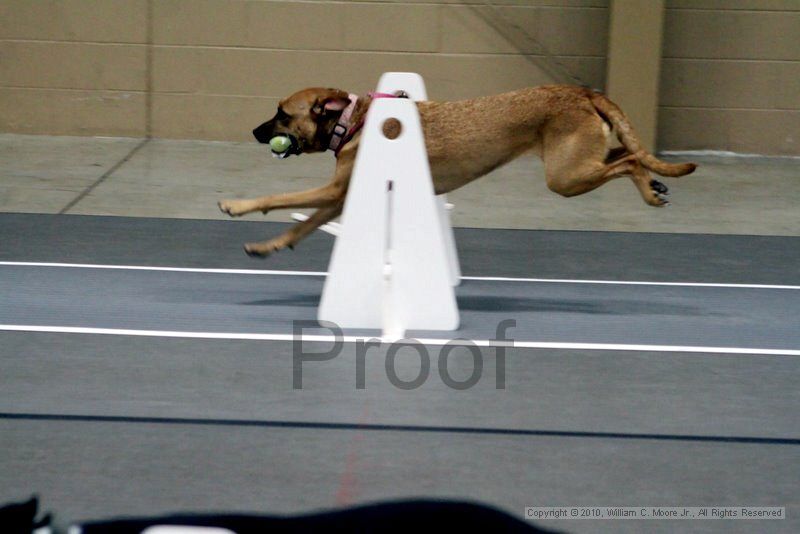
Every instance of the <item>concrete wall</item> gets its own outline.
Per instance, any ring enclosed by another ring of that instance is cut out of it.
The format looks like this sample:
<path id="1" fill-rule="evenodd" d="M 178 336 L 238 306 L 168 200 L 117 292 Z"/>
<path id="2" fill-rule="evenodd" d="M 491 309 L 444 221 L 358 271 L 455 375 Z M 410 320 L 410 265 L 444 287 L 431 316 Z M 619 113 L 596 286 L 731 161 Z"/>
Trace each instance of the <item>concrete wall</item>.
<path id="1" fill-rule="evenodd" d="M 658 144 L 661 149 L 697 149 L 714 148 L 741 152 L 800 155 L 800 0 L 667 0 L 666 7 L 660 93 Z"/>
<path id="2" fill-rule="evenodd" d="M 604 80 L 608 0 L 577 0 L 505 1 L 502 8 L 479 11 L 475 5 L 446 2 L 346 2 L 235 0 L 2 0 L 0 10 L 0 131 L 86 135 L 108 135 L 240 140 L 250 138 L 250 129 L 275 110 L 277 99 L 306 86 L 335 86 L 360 93 L 373 89 L 381 73 L 390 70 L 418 71 L 425 77 L 431 98 L 461 98 L 549 82 L 553 79 L 517 49 L 534 50 L 532 43 L 508 41 L 484 20 L 496 18 L 517 23 L 533 33 L 557 59 L 592 85 L 601 86 Z"/>
<path id="3" fill-rule="evenodd" d="M 608 38 L 608 0 L 491 0 L 496 8 L 480 7 L 481 2 L 430 1 L 348 2 L 241 0 L 1 0 L 0 5 L 0 131 L 80 135 L 145 136 L 234 140 L 249 139 L 249 130 L 273 111 L 278 98 L 306 86 L 324 84 L 362 93 L 372 88 L 383 70 L 419 71 L 426 79 L 432 99 L 460 98 L 562 80 L 604 87 Z M 795 0 L 667 0 L 658 146 L 663 149 L 718 148 L 750 152 L 798 154 L 797 133 L 800 129 L 800 4 Z M 542 54 L 555 56 L 543 62 Z M 535 53 L 526 58 L 520 51 Z"/>

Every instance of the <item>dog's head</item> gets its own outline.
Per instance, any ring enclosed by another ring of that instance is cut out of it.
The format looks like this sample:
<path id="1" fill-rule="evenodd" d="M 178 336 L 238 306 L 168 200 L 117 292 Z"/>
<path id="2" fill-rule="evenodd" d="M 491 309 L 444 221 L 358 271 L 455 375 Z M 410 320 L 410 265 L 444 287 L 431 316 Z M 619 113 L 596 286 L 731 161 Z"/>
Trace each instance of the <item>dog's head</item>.
<path id="1" fill-rule="evenodd" d="M 254 137 L 261 143 L 268 144 L 273 137 L 279 135 L 288 135 L 292 141 L 291 153 L 295 154 L 325 151 L 329 145 L 334 128 L 340 116 L 350 103 L 349 93 L 340 90 L 329 88 L 310 88 L 298 92 L 280 101 L 276 115 L 253 130 Z"/>

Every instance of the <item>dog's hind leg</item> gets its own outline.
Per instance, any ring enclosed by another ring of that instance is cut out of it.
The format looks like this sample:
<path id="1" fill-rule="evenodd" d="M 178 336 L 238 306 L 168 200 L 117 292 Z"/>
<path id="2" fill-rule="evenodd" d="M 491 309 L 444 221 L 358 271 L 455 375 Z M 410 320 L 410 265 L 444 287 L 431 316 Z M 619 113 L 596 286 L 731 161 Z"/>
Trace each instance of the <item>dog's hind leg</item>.
<path id="1" fill-rule="evenodd" d="M 564 121 L 565 128 L 559 128 L 559 124 L 552 124 L 545 136 L 543 155 L 547 184 L 550 190 L 567 197 L 583 194 L 593 190 L 613 179 L 623 176 L 630 176 L 646 202 L 654 206 L 663 206 L 666 202 L 657 186 L 663 185 L 650 179 L 649 174 L 635 156 L 622 147 L 608 151 L 606 143 L 608 132 L 599 116 L 593 115 L 578 116 L 573 115 Z"/>
<path id="2" fill-rule="evenodd" d="M 277 237 L 267 241 L 255 243 L 247 243 L 244 247 L 246 253 L 251 256 L 265 257 L 272 253 L 285 248 L 292 248 L 301 240 L 320 226 L 332 220 L 341 214 L 343 206 L 343 202 L 337 202 L 335 205 L 321 208 L 312 214 L 308 219 L 293 226 L 286 232 Z"/>
<path id="3" fill-rule="evenodd" d="M 609 151 L 605 158 L 604 162 L 607 164 L 613 163 L 617 161 L 630 154 L 630 152 L 624 147 L 615 147 Z"/>
<path id="4" fill-rule="evenodd" d="M 583 194 L 593 190 L 616 177 L 632 174 L 635 157 L 624 151 L 615 149 L 610 154 L 607 148 L 608 129 L 599 116 L 582 112 L 560 117 L 549 125 L 544 137 L 542 157 L 544 161 L 547 185 L 550 190 L 567 197 Z"/>

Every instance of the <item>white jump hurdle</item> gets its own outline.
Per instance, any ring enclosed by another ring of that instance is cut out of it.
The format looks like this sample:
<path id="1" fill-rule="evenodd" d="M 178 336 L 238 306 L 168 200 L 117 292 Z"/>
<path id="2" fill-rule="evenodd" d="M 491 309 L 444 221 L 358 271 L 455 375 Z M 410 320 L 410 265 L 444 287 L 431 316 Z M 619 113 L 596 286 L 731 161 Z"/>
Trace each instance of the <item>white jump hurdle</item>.
<path id="1" fill-rule="evenodd" d="M 341 228 L 341 224 L 337 222 L 334 221 L 321 225 L 319 229 L 335 237 L 339 235 Z M 305 214 L 297 212 L 293 212 L 291 215 L 292 221 L 301 222 L 308 220 L 309 216 Z M 455 264 L 454 266 L 456 270 L 458 280 L 453 284 L 456 285 L 460 284 L 460 269 L 457 262 L 458 260 L 457 255 L 454 254 Z M 454 210 L 454 204 L 446 202 L 444 204 L 444 209 L 448 212 Z M 452 228 L 449 228 L 449 215 L 447 215 L 448 228 L 452 233 Z M 439 195 L 437 199 L 441 197 L 445 195 Z M 455 247 L 453 247 L 453 251 L 455 252 Z"/>
<path id="2" fill-rule="evenodd" d="M 419 74 L 402 72 L 387 72 L 382 75 L 377 88 L 377 92 L 392 94 L 403 90 L 414 101 L 427 101 L 428 97 L 423 79 Z M 448 258 L 451 282 L 455 287 L 461 283 L 461 273 L 454 236 L 448 211 L 452 209 L 453 205 L 446 202 L 446 195 L 435 196 L 437 204 L 437 209 L 445 243 L 445 248 Z"/>
<path id="3" fill-rule="evenodd" d="M 459 315 L 453 286 L 459 283 L 460 273 L 454 239 L 444 199 L 435 195 L 418 111 L 414 101 L 427 99 L 423 79 L 414 73 L 385 73 L 379 82 L 378 91 L 389 93 L 404 90 L 412 99 L 377 99 L 372 102 L 364 125 L 340 225 L 329 225 L 328 230 L 337 235 L 318 313 L 318 320 L 332 322 L 343 328 L 382 329 L 384 339 L 401 339 L 409 329 L 432 330 L 456 330 L 459 325 Z M 402 126 L 398 138 L 390 139 L 383 134 L 383 124 L 390 119 L 397 119 Z"/>

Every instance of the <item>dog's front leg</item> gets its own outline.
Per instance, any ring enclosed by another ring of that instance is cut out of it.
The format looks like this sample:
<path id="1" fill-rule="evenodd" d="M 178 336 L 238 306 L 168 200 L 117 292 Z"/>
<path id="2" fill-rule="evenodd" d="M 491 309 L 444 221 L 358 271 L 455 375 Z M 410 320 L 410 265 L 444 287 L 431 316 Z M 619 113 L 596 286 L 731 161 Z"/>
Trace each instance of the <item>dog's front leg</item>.
<path id="1" fill-rule="evenodd" d="M 271 210 L 293 208 L 318 208 L 330 206 L 335 204 L 343 197 L 343 189 L 336 181 L 321 187 L 299 192 L 265 196 L 254 199 L 228 200 L 219 201 L 218 205 L 221 211 L 232 216 L 240 216 L 248 213 L 259 212 L 266 213 Z"/>
<path id="2" fill-rule="evenodd" d="M 356 152 L 357 142 L 352 142 L 338 155 L 334 177 L 329 183 L 321 187 L 298 192 L 266 196 L 254 199 L 236 200 L 223 200 L 218 203 L 220 210 L 232 216 L 240 216 L 245 214 L 259 211 L 266 214 L 269 210 L 295 208 L 320 208 L 334 206 L 343 202 L 346 194 L 352 170 Z"/>
<path id="3" fill-rule="evenodd" d="M 244 247 L 246 253 L 251 256 L 265 257 L 273 252 L 286 248 L 291 248 L 310 233 L 320 226 L 330 221 L 341 214 L 343 206 L 343 201 L 339 201 L 335 205 L 321 208 L 312 214 L 308 219 L 293 226 L 286 232 L 275 238 L 264 242 L 254 243 L 247 243 Z"/>

